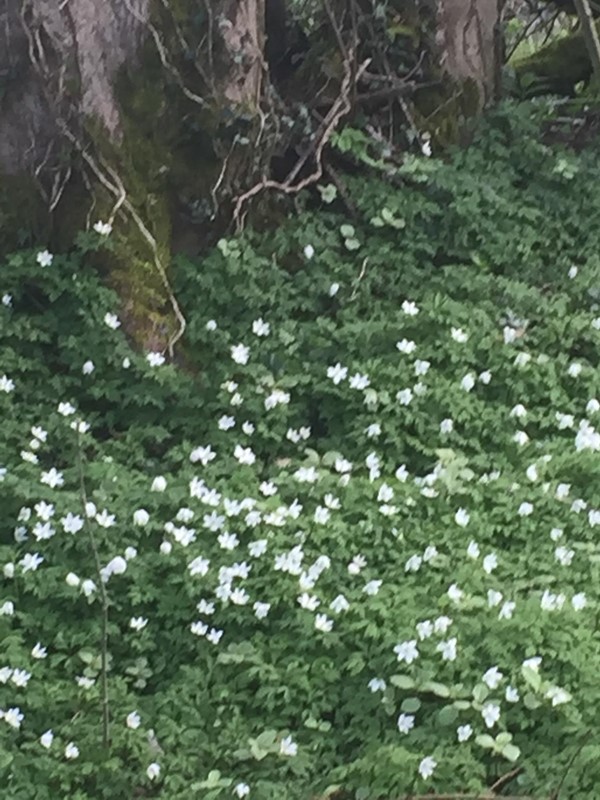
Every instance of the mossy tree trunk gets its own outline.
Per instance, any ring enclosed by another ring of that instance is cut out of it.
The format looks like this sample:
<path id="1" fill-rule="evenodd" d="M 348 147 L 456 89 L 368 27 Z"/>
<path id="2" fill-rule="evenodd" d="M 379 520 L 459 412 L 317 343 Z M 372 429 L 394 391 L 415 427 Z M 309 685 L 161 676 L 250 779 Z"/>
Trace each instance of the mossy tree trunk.
<path id="1" fill-rule="evenodd" d="M 249 187 L 282 187 L 275 166 L 299 186 L 306 175 L 322 175 L 322 155 L 332 131 L 347 119 L 364 126 L 364 97 L 386 104 L 386 120 L 400 112 L 401 123 L 416 128 L 402 86 L 405 75 L 440 85 L 431 101 L 433 112 L 422 116 L 427 131 L 436 135 L 433 110 L 456 128 L 464 117 L 476 114 L 494 98 L 497 79 L 499 0 L 391 0 L 374 15 L 372 0 L 323 0 L 318 24 L 313 25 L 311 41 L 290 14 L 291 0 L 5 0 L 0 22 L 8 44 L 0 53 L 0 182 L 26 175 L 22 185 L 35 185 L 47 209 L 54 212 L 56 243 L 65 243 L 75 230 L 99 219 L 116 223 L 108 277 L 121 295 L 133 336 L 155 350 L 172 342 L 175 305 L 168 298 L 168 260 L 183 232 L 186 250 L 197 250 L 234 218 L 239 221 L 239 198 L 255 197 Z M 0 224 L 9 230 L 0 192 Z M 439 142 L 456 140 L 453 132 Z M 189 230 L 200 235 L 190 241 Z"/>

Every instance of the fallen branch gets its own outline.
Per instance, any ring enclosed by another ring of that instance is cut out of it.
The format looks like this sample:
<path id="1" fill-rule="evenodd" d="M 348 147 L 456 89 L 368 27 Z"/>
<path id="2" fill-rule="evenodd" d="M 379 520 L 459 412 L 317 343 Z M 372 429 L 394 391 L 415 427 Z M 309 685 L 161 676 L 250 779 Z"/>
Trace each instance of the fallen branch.
<path id="1" fill-rule="evenodd" d="M 239 232 L 243 227 L 241 213 L 244 206 L 249 200 L 265 190 L 270 189 L 280 191 L 286 194 L 296 194 L 310 185 L 319 181 L 323 174 L 322 154 L 325 147 L 342 119 L 351 109 L 351 103 L 349 97 L 352 86 L 360 77 L 370 63 L 370 59 L 365 60 L 358 68 L 353 80 L 351 64 L 351 57 L 344 61 L 344 76 L 340 90 L 340 94 L 330 109 L 323 122 L 321 134 L 316 138 L 314 143 L 299 160 L 284 182 L 264 178 L 236 199 L 233 217 Z M 311 174 L 294 184 L 294 180 L 310 156 L 314 152 L 316 168 Z"/>

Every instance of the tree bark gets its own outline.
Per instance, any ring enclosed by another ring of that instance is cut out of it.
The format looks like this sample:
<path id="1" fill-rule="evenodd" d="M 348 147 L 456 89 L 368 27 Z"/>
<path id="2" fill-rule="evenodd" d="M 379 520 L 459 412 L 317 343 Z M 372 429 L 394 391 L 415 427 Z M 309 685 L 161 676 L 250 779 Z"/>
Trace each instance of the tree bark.
<path id="1" fill-rule="evenodd" d="M 438 41 L 441 65 L 447 74 L 466 89 L 472 86 L 476 112 L 497 98 L 499 73 L 498 66 L 499 54 L 498 39 L 500 35 L 500 0 L 438 0 Z"/>

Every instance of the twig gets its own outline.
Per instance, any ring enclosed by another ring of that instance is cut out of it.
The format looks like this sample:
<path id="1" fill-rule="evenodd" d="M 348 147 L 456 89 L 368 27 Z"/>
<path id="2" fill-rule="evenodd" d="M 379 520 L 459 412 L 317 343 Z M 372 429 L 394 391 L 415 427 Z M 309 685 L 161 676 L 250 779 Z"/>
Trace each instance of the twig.
<path id="1" fill-rule="evenodd" d="M 523 772 L 523 767 L 519 766 L 501 776 L 491 785 L 490 790 L 492 792 L 497 793 L 503 789 L 507 785 L 515 778 Z"/>
<path id="2" fill-rule="evenodd" d="M 322 154 L 325 147 L 341 120 L 352 109 L 348 96 L 351 88 L 352 76 L 350 59 L 345 62 L 345 72 L 340 91 L 340 95 L 332 106 L 324 121 L 322 134 L 318 137 L 317 142 L 301 159 L 283 183 L 265 178 L 241 195 L 236 199 L 233 217 L 239 231 L 243 226 L 241 215 L 242 209 L 246 202 L 261 192 L 267 189 L 278 190 L 287 194 L 296 194 L 308 186 L 319 181 L 323 173 Z M 316 167 L 313 173 L 294 184 L 292 182 L 314 148 Z M 359 67 L 356 73 L 355 80 L 359 78 L 370 63 L 370 59 L 366 59 Z"/>
<path id="3" fill-rule="evenodd" d="M 85 486 L 85 479 L 83 467 L 81 435 L 77 425 L 77 465 L 80 488 L 80 496 L 84 520 L 84 527 L 87 533 L 94 559 L 101 600 L 102 612 L 101 658 L 102 718 L 102 743 L 104 748 L 108 748 L 110 741 L 110 717 L 108 675 L 108 616 L 109 604 L 102 574 L 100 559 L 93 531 L 86 512 L 87 498 Z"/>
<path id="4" fill-rule="evenodd" d="M 360 273 L 355 283 L 350 299 L 351 300 L 355 299 L 360 284 L 366 272 L 368 261 L 368 256 L 363 261 Z"/>

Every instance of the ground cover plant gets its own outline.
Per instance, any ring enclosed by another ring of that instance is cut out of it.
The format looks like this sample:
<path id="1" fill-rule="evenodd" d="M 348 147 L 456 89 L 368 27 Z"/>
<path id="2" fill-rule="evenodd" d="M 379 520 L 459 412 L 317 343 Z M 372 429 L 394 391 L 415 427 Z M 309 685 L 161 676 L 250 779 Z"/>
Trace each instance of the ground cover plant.
<path id="1" fill-rule="evenodd" d="M 511 793 L 593 797 L 600 782 L 600 755 L 595 732 L 598 712 L 600 464 L 599 159 L 593 150 L 578 155 L 540 143 L 535 107 L 498 111 L 470 149 L 445 163 L 425 158 L 405 162 L 401 183 L 348 179 L 355 214 L 323 186 L 323 201 L 274 231 L 224 240 L 201 264 L 179 259 L 174 283 L 188 322 L 183 371 L 159 353 L 137 353 L 122 332 L 118 300 L 91 268 L 93 248 L 108 247 L 115 233 L 100 225 L 67 254 L 51 254 L 44 246 L 8 256 L 0 271 L 0 510 L 0 764 L 4 799 L 138 797 L 295 799 L 333 795 L 363 800 L 433 792 L 479 792 L 513 771 Z"/>

